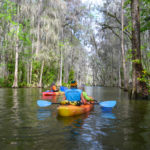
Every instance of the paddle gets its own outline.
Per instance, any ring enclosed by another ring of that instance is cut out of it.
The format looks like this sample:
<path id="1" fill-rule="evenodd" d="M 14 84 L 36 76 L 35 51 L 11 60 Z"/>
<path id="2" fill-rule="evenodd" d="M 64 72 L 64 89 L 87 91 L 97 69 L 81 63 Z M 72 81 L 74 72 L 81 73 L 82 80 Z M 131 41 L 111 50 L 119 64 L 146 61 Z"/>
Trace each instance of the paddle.
<path id="1" fill-rule="evenodd" d="M 110 100 L 112 101 L 105 101 L 97 103 L 93 103 L 95 104 L 99 104 L 102 108 L 107 108 L 108 110 L 111 109 L 116 105 L 116 101 L 114 100 Z M 47 107 L 53 104 L 62 104 L 60 103 L 54 103 L 44 100 L 38 100 L 37 103 L 38 106 L 43 107 Z"/>
<path id="2" fill-rule="evenodd" d="M 110 101 L 106 101 L 102 102 L 99 103 L 100 107 L 101 105 L 102 111 L 112 111 L 112 108 L 116 105 L 116 101 L 114 100 Z"/>
<path id="3" fill-rule="evenodd" d="M 47 107 L 53 104 L 61 104 L 59 103 L 54 103 L 44 100 L 38 100 L 37 103 L 38 106 L 43 107 Z"/>
<path id="4" fill-rule="evenodd" d="M 110 100 L 112 101 L 107 101 L 101 102 L 98 104 L 102 107 L 114 107 L 116 105 L 116 101 L 114 100 Z"/>

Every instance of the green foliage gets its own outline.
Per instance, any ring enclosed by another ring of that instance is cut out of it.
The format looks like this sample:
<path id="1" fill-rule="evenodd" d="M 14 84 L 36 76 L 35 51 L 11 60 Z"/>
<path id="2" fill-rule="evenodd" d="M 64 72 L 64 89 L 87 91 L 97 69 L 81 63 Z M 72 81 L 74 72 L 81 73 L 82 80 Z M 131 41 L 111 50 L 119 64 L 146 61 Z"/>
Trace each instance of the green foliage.
<path id="1" fill-rule="evenodd" d="M 57 69 L 54 64 L 51 64 L 51 68 L 49 70 L 49 66 L 45 66 L 43 72 L 43 76 L 42 81 L 45 87 L 46 86 L 50 86 L 52 83 L 57 81 L 57 73 L 58 75 Z"/>
<path id="2" fill-rule="evenodd" d="M 62 83 L 62 86 L 67 87 L 71 86 L 67 83 Z"/>
<path id="3" fill-rule="evenodd" d="M 19 77 L 18 81 L 20 81 L 18 83 L 19 87 L 23 87 L 27 85 L 26 76 L 26 72 L 25 65 L 23 61 L 19 61 L 19 66 L 18 67 L 19 73 Z"/>
<path id="4" fill-rule="evenodd" d="M 140 64 L 141 62 L 141 60 L 140 59 L 136 59 L 131 61 L 134 63 Z"/>
<path id="5" fill-rule="evenodd" d="M 64 47 L 64 44 L 61 42 L 59 42 L 59 45 L 60 47 Z"/>
<path id="6" fill-rule="evenodd" d="M 150 52 L 148 52 L 147 55 L 150 59 Z"/>
<path id="7" fill-rule="evenodd" d="M 150 20 L 149 22 L 150 18 L 150 15 L 149 17 L 150 11 L 150 1 L 148 0 L 142 0 L 141 3 L 140 8 L 141 6 L 140 17 L 141 15 L 140 21 L 141 19 L 141 27 L 140 31 L 143 32 L 147 30 L 150 30 Z"/>
<path id="8" fill-rule="evenodd" d="M 22 23 L 20 23 L 15 21 L 14 16 L 16 16 L 17 12 L 17 10 L 16 12 L 17 7 L 16 3 L 12 2 L 8 0 L 5 0 L 3 4 L 2 9 L 0 13 L 0 19 L 2 19 L 6 21 L 6 23 L 9 23 L 11 27 L 9 32 L 8 33 L 9 36 L 13 36 L 18 35 L 20 42 L 21 40 L 24 44 L 25 45 L 31 45 L 30 36 L 29 38 L 29 33 L 28 33 L 29 31 L 30 23 L 28 20 L 24 20 L 22 25 Z M 28 29 L 28 32 L 25 32 L 24 31 L 24 27 L 23 25 L 24 24 L 27 29 Z M 19 29 L 17 32 L 16 28 L 20 28 Z"/>
<path id="9" fill-rule="evenodd" d="M 13 83 L 14 76 L 14 72 L 15 64 L 13 60 L 9 60 L 7 63 L 7 69 L 9 73 L 9 76 L 8 77 L 4 79 L 4 87 L 11 87 Z"/>
<path id="10" fill-rule="evenodd" d="M 23 42 L 24 45 L 31 46 L 30 33 L 30 21 L 25 19 L 26 20 L 23 20 L 22 24 L 19 24 L 19 40 Z M 23 25 L 24 23 L 24 27 Z"/>
<path id="11" fill-rule="evenodd" d="M 69 76 L 68 83 L 70 84 L 73 79 L 74 81 L 74 74 L 75 74 L 73 69 L 71 67 L 70 73 L 69 71 Z"/>
<path id="12" fill-rule="evenodd" d="M 150 22 L 148 22 L 143 24 L 142 25 L 140 31 L 143 32 L 147 30 L 150 30 Z"/>
<path id="13" fill-rule="evenodd" d="M 148 0 L 142 0 L 140 3 L 140 25 L 141 23 L 140 27 L 140 31 L 143 32 L 149 30 L 150 30 L 150 23 L 149 19 L 150 21 L 150 15 L 149 17 L 150 11 L 150 1 Z M 131 14 L 131 7 L 130 9 L 131 0 L 126 0 L 124 3 L 124 8 L 126 11 L 125 10 L 125 15 L 128 19 L 128 24 L 124 29 L 124 30 L 128 29 L 131 33 L 132 29 Z"/>
<path id="14" fill-rule="evenodd" d="M 128 59 L 132 59 L 132 49 L 129 49 L 126 54 L 126 58 Z"/>
<path id="15" fill-rule="evenodd" d="M 150 94 L 150 73 L 146 71 L 146 70 L 145 68 L 142 72 L 142 74 L 141 78 L 138 78 L 139 81 L 144 82 L 145 82 L 148 88 Z"/>
<path id="16" fill-rule="evenodd" d="M 40 71 L 40 65 L 41 65 L 39 61 L 33 61 L 33 65 L 32 63 L 33 67 L 32 74 L 32 80 L 33 84 L 38 83 L 39 79 Z"/>
<path id="17" fill-rule="evenodd" d="M 5 81 L 5 86 L 10 87 L 12 87 L 14 78 L 14 74 L 10 74 L 6 80 Z"/>
<path id="18" fill-rule="evenodd" d="M 19 87 L 26 87 L 27 85 L 27 84 L 24 80 L 23 82 L 19 82 Z"/>
<path id="19" fill-rule="evenodd" d="M 4 87 L 5 83 L 4 85 L 4 78 L 0 78 L 0 87 Z"/>
<path id="20" fill-rule="evenodd" d="M 146 49 L 147 48 L 147 44 L 143 44 L 145 45 L 141 45 L 141 49 L 142 51 Z"/>
<path id="21" fill-rule="evenodd" d="M 57 77 L 56 79 L 56 72 L 55 74 L 54 70 L 48 71 L 44 70 L 44 74 L 42 80 L 43 80 L 43 84 L 47 86 L 50 86 L 55 80 L 56 82 Z"/>
<path id="22" fill-rule="evenodd" d="M 4 18 L 3 19 L 7 21 L 5 22 L 8 22 L 12 20 L 12 16 L 15 15 L 16 15 L 16 4 L 15 3 L 10 1 L 11 0 L 5 0 L 2 4 L 2 8 L 0 12 L 0 19 Z"/>
<path id="23" fill-rule="evenodd" d="M 131 5 L 131 0 L 126 0 L 124 3 L 124 7 L 123 7 L 125 11 L 125 14 L 124 14 L 128 21 L 128 24 L 124 27 L 124 31 L 127 30 L 129 32 L 133 31 L 132 30 L 132 24 L 131 19 L 132 21 L 131 16 L 131 10 L 130 3 Z"/>
<path id="24" fill-rule="evenodd" d="M 124 3 L 124 8 L 126 8 L 129 4 L 130 6 L 131 0 L 126 0 Z"/>

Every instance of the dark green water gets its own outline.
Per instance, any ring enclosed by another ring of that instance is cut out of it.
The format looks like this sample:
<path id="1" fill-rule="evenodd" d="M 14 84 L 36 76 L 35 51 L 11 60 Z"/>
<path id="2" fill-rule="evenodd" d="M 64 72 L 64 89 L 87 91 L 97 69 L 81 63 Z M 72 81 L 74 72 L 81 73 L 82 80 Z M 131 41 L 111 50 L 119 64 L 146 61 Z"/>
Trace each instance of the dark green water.
<path id="1" fill-rule="evenodd" d="M 79 115 L 81 116 L 67 118 L 57 117 L 57 106 L 53 105 L 48 108 L 39 108 L 36 103 L 37 100 L 42 98 L 42 89 L 35 89 L 37 88 L 29 89 L 14 89 L 0 88 L 0 150 L 78 150 L 139 150 L 150 150 L 150 101 L 139 100 L 137 101 L 128 99 L 128 95 L 124 92 L 117 88 L 87 87 L 86 88 L 87 93 L 93 97 L 98 100 L 117 100 L 117 105 L 111 113 L 106 112 L 102 112 L 99 106 L 95 104 L 95 108 L 89 114 Z M 62 97 L 53 97 L 53 101 L 60 101 Z"/>

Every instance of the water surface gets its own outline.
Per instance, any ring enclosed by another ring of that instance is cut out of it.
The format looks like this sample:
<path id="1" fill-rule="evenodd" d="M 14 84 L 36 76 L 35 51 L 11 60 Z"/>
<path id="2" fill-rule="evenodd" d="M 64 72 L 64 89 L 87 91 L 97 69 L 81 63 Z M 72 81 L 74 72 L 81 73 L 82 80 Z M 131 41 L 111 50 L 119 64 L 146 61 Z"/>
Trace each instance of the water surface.
<path id="1" fill-rule="evenodd" d="M 22 88 L 18 89 L 0 88 L 0 149 L 3 150 L 72 150 L 77 150 L 75 149 L 84 150 L 135 150 L 148 150 L 150 146 L 149 140 L 150 138 L 150 102 L 145 100 L 129 100 L 126 92 L 124 92 L 117 88 L 91 87 L 86 87 L 85 91 L 86 90 L 89 95 L 94 97 L 97 101 L 117 100 L 117 105 L 112 112 L 102 112 L 99 105 L 95 105 L 94 109 L 90 113 L 74 117 L 70 117 L 64 118 L 57 116 L 57 105 L 53 105 L 47 108 L 39 108 L 36 103 L 37 99 L 42 99 L 42 94 L 43 89 L 35 88 Z M 62 97 L 50 97 L 46 99 L 53 99 L 50 101 L 57 102 L 61 101 Z"/>

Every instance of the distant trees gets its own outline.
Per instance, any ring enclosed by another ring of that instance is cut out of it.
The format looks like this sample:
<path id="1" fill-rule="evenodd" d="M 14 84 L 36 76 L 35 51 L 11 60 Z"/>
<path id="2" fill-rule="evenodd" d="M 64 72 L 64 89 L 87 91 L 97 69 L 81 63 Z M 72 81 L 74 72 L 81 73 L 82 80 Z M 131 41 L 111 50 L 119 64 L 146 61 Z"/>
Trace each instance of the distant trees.
<path id="1" fill-rule="evenodd" d="M 81 36 L 84 28 L 84 25 L 81 20 L 83 16 L 86 9 L 80 0 L 63 1 L 57 0 L 56 1 L 50 0 L 44 0 L 30 1 L 26 0 L 22 1 L 14 0 L 15 1 L 8 0 L 4 0 L 0 2 L 0 20 L 1 18 L 0 27 L 0 42 L 1 40 L 0 48 L 0 69 L 2 72 L 0 75 L 0 85 L 12 87 L 31 86 L 41 87 L 50 85 L 52 81 L 57 81 L 60 85 L 64 82 L 68 82 L 69 73 L 71 68 L 74 70 L 76 79 L 82 82 L 87 82 L 83 80 L 86 75 L 86 62 L 83 66 L 83 63 L 88 57 L 86 52 L 82 44 L 82 40 Z M 80 69 L 84 70 L 83 73 Z"/>
<path id="2" fill-rule="evenodd" d="M 149 0 L 144 0 L 139 3 L 138 0 L 125 1 L 123 0 L 106 0 L 102 3 L 98 5 L 89 4 L 89 5 L 84 4 L 79 0 L 66 0 L 62 1 L 58 0 L 44 0 L 30 1 L 26 0 L 22 1 L 14 0 L 4 0 L 0 2 L 0 57 L 0 86 L 17 87 L 32 86 L 39 87 L 48 86 L 54 81 L 60 85 L 64 83 L 68 83 L 73 78 L 77 80 L 79 84 L 88 84 L 106 86 L 119 86 L 125 89 L 129 89 L 128 84 L 132 83 L 131 96 L 135 98 L 137 94 L 143 97 L 147 97 L 150 86 L 150 33 L 149 35 L 150 25 L 149 20 L 150 4 Z"/>
<path id="3" fill-rule="evenodd" d="M 132 97 L 136 98 L 136 95 L 143 97 L 147 97 L 148 93 L 149 84 L 150 76 L 149 77 L 150 72 L 147 60 L 150 60 L 149 53 L 149 43 L 148 34 L 150 27 L 147 21 L 148 15 L 146 9 L 146 7 L 149 11 L 150 2 L 146 0 L 143 1 L 138 5 L 138 1 L 125 1 L 115 0 L 111 1 L 107 0 L 102 5 L 95 7 L 96 17 L 91 20 L 94 22 L 96 27 L 92 34 L 91 33 L 89 42 L 91 46 L 92 53 L 91 58 L 91 64 L 93 71 L 93 84 L 98 84 L 106 86 L 120 86 L 125 89 L 131 89 L 127 84 L 132 82 Z M 142 9 L 141 8 L 141 14 L 138 10 L 140 5 Z M 139 17 L 141 17 L 141 23 L 140 25 Z M 140 34 L 143 37 L 140 40 Z M 132 17 L 130 16 L 132 11 Z M 140 42 L 142 44 L 140 47 Z"/>

